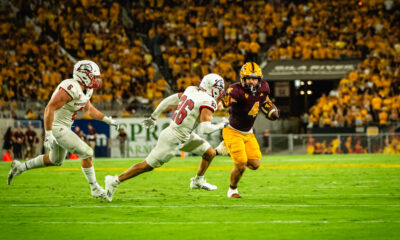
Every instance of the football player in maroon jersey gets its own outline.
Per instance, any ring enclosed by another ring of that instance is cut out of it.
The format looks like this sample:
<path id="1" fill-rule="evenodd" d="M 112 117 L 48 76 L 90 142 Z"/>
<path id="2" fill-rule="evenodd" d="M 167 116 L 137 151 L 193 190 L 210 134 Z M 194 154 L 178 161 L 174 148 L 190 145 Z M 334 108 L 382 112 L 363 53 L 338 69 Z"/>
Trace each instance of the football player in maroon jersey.
<path id="1" fill-rule="evenodd" d="M 235 165 L 230 177 L 230 186 L 227 195 L 230 198 L 241 198 L 238 192 L 238 183 L 247 167 L 250 169 L 255 170 L 259 168 L 261 156 L 260 148 L 252 129 L 258 113 L 261 107 L 266 101 L 270 102 L 269 96 L 270 90 L 268 83 L 262 80 L 262 70 L 255 62 L 248 62 L 242 66 L 240 73 L 240 83 L 235 83 L 229 86 L 227 93 L 223 100 L 223 105 L 229 108 L 230 117 L 229 118 L 229 125 L 223 129 L 222 133 L 225 144 L 232 159 Z"/>

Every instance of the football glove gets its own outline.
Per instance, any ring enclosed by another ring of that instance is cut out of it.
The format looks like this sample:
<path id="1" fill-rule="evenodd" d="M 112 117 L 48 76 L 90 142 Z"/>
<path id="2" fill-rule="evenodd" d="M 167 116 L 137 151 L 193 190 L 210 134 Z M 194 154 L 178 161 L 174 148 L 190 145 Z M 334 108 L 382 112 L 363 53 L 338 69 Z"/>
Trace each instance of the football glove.
<path id="1" fill-rule="evenodd" d="M 45 137 L 44 144 L 45 148 L 49 150 L 49 151 L 53 149 L 56 144 L 58 144 L 58 143 L 52 132 L 52 130 L 48 130 L 48 132 L 46 129 L 45 133 Z"/>
<path id="2" fill-rule="evenodd" d="M 101 120 L 112 126 L 114 126 L 117 131 L 118 131 L 120 127 L 119 123 L 110 116 L 108 117 L 109 116 L 104 116 L 103 120 Z"/>
<path id="3" fill-rule="evenodd" d="M 155 124 L 156 123 L 156 119 L 151 116 L 147 118 L 142 121 L 142 123 L 145 127 L 146 128 L 152 128 Z"/>
<path id="4" fill-rule="evenodd" d="M 224 108 L 228 108 L 230 104 L 230 98 L 229 94 L 225 93 L 221 98 L 221 102 Z"/>

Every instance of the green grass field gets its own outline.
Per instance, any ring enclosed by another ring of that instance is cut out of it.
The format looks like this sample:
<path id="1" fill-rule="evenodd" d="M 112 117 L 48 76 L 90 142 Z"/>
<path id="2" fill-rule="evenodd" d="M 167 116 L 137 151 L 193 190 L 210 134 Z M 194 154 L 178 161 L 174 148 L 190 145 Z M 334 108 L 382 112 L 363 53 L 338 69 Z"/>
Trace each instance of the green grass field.
<path id="1" fill-rule="evenodd" d="M 228 199 L 226 195 L 232 163 L 228 157 L 216 157 L 206 176 L 207 180 L 219 187 L 217 191 L 210 192 L 189 189 L 190 178 L 194 176 L 200 159 L 196 157 L 182 159 L 176 158 L 161 168 L 149 173 L 144 174 L 121 184 L 114 196 L 113 202 L 109 203 L 104 200 L 91 198 L 89 187 L 80 169 L 80 161 L 66 161 L 63 166 L 29 171 L 15 178 L 11 186 L 5 185 L 10 163 L 0 163 L 0 239 L 117 239 L 124 237 L 131 239 L 292 239 L 400 239 L 400 155 L 326 155 L 324 156 L 265 156 L 262 160 L 262 165 L 258 171 L 246 170 L 238 188 L 243 199 Z M 104 175 L 120 173 L 139 160 L 115 159 L 95 159 L 95 165 L 98 182 L 104 187 Z"/>

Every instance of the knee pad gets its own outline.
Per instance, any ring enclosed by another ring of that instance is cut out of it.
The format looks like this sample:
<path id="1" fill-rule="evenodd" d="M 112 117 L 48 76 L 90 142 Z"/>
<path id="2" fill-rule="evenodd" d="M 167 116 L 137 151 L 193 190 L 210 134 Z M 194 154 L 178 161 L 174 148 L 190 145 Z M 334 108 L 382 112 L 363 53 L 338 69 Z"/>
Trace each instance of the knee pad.
<path id="1" fill-rule="evenodd" d="M 57 146 L 52 150 L 50 151 L 49 155 L 49 159 L 51 163 L 55 166 L 61 166 L 63 163 L 66 156 L 67 152 L 66 150 L 58 146 Z"/>
<path id="2" fill-rule="evenodd" d="M 85 159 L 93 156 L 94 155 L 94 151 L 91 147 L 86 145 L 85 149 L 81 152 L 82 153 L 77 154 L 81 159 Z"/>
<path id="3" fill-rule="evenodd" d="M 50 153 L 49 158 L 51 163 L 55 166 L 61 166 L 63 163 L 64 159 L 60 156 L 52 156 Z"/>
<path id="4" fill-rule="evenodd" d="M 162 166 L 164 163 L 164 162 L 151 159 L 146 158 L 145 160 L 147 164 L 153 168 L 154 170 L 154 168 L 158 168 Z"/>
<path id="5" fill-rule="evenodd" d="M 154 169 L 154 168 L 158 168 L 162 166 L 164 164 L 170 161 L 170 160 L 174 155 L 168 153 L 162 156 L 158 156 L 158 155 L 153 153 L 153 151 L 146 157 L 145 162 Z"/>
<path id="6" fill-rule="evenodd" d="M 63 161 L 55 161 L 57 162 L 52 162 L 54 166 L 61 166 L 63 163 Z"/>

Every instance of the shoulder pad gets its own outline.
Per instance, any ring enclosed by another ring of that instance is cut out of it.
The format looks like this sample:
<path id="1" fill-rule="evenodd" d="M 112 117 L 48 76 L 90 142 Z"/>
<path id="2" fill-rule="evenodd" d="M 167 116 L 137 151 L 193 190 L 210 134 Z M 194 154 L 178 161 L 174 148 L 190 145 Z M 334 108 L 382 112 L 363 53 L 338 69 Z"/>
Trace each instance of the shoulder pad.
<path id="1" fill-rule="evenodd" d="M 240 83 L 235 83 L 230 85 L 227 91 L 227 94 L 233 98 L 238 99 L 239 99 L 243 96 L 245 92 Z"/>
<path id="2" fill-rule="evenodd" d="M 62 81 L 59 86 L 61 88 L 67 92 L 73 99 L 77 98 L 78 94 L 78 87 L 80 87 L 78 83 L 77 85 L 76 82 L 69 79 Z"/>
<path id="3" fill-rule="evenodd" d="M 215 112 L 217 109 L 217 105 L 216 100 L 210 97 L 206 100 L 202 101 L 200 107 L 199 106 L 200 113 L 202 108 L 207 108 L 213 112 Z"/>
<path id="4" fill-rule="evenodd" d="M 260 87 L 259 92 L 264 92 L 268 94 L 269 96 L 270 92 L 270 88 L 269 85 L 266 81 L 262 80 L 261 83 Z"/>

